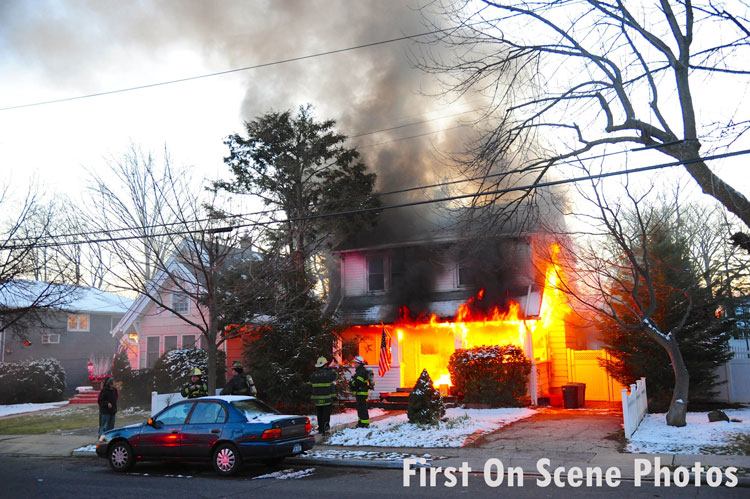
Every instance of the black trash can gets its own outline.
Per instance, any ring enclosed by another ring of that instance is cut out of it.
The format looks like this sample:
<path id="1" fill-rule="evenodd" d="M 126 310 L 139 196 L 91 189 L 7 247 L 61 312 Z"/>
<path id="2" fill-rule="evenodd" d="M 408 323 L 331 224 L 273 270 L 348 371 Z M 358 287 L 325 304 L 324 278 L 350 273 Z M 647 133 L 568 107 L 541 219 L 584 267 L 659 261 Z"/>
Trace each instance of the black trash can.
<path id="1" fill-rule="evenodd" d="M 563 402 L 564 408 L 569 409 L 573 409 L 578 407 L 578 386 L 573 384 L 562 385 Z"/>
<path id="2" fill-rule="evenodd" d="M 577 399 L 578 403 L 577 407 L 581 408 L 585 407 L 585 391 L 586 387 L 585 383 L 575 382 L 571 383 L 570 384 L 576 385 L 578 388 L 578 397 Z"/>

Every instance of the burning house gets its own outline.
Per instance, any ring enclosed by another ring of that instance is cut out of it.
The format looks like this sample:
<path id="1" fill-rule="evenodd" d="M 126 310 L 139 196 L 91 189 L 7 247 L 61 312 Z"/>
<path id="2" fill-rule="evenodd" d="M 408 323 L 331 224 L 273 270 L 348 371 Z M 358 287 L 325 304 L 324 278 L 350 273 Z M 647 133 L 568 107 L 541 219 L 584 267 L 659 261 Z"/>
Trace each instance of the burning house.
<path id="1" fill-rule="evenodd" d="M 543 395 L 560 395 L 562 385 L 575 381 L 591 383 L 586 399 L 613 400 L 616 387 L 595 360 L 604 352 L 596 351 L 581 358 L 583 344 L 565 295 L 558 288 L 561 271 L 556 261 L 557 251 L 550 237 L 540 232 L 467 239 L 450 235 L 444 230 L 425 237 L 392 237 L 385 243 L 386 237 L 369 235 L 339 248 L 337 252 L 340 262 L 340 294 L 336 311 L 347 326 L 342 335 L 341 355 L 344 361 L 360 354 L 376 374 L 376 392 L 394 392 L 400 387 L 412 387 L 423 369 L 427 369 L 436 385 L 446 392 L 451 383 L 448 371 L 449 359 L 456 350 L 478 346 L 511 344 L 521 347 L 532 364 L 528 393 L 533 403 Z M 390 370 L 378 377 L 378 366 L 382 352 L 383 330 L 387 336 L 386 347 L 390 354 Z M 572 364 L 584 357 L 594 362 Z"/>

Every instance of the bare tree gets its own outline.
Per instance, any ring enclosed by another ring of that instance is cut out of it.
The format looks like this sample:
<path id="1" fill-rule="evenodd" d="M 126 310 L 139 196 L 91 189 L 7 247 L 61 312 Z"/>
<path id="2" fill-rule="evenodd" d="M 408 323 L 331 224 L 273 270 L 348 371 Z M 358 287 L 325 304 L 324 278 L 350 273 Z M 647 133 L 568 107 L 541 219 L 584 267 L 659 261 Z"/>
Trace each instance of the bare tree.
<path id="1" fill-rule="evenodd" d="M 44 310 L 64 308 L 70 301 L 75 289 L 62 283 L 65 268 L 57 268 L 45 274 L 44 282 L 35 282 L 45 261 L 39 259 L 36 250 L 37 246 L 47 241 L 53 216 L 49 209 L 40 205 L 35 190 L 31 187 L 20 201 L 15 201 L 6 186 L 0 190 L 0 208 L 2 213 L 12 213 L 11 217 L 1 222 L 0 229 L 0 333 L 10 333 L 23 340 L 29 339 L 28 333 L 31 325 L 43 326 Z"/>
<path id="2" fill-rule="evenodd" d="M 218 209 L 219 201 L 215 194 L 191 184 L 186 171 L 173 168 L 166 153 L 162 165 L 158 165 L 151 155 L 144 155 L 133 149 L 116 164 L 117 182 L 96 177 L 94 187 L 96 211 L 101 218 L 101 231 L 109 230 L 111 237 L 104 243 L 114 262 L 107 269 L 107 283 L 113 288 L 145 296 L 161 312 L 170 313 L 205 336 L 208 356 L 208 387 L 212 393 L 216 387 L 216 363 L 218 348 L 241 328 L 228 329 L 225 317 L 228 313 L 225 281 L 235 268 L 256 257 L 251 241 L 234 229 L 236 218 L 228 216 Z M 265 281 L 254 277 L 248 268 L 247 285 L 234 288 L 232 298 L 250 310 L 259 299 L 266 297 Z M 114 227 L 128 228 L 123 231 L 111 232 Z M 251 320 L 252 314 L 246 313 L 242 319 Z"/>
<path id="3" fill-rule="evenodd" d="M 464 165 L 472 176 L 487 176 L 478 187 L 489 195 L 477 198 L 483 208 L 507 194 L 496 192 L 512 183 L 532 186 L 516 196 L 515 202 L 535 196 L 535 188 L 556 166 L 572 159 L 583 160 L 585 155 L 620 153 L 633 146 L 658 152 L 679 163 L 703 190 L 750 227 L 750 200 L 718 176 L 707 162 L 710 157 L 741 143 L 750 128 L 749 108 L 739 99 L 727 116 L 717 114 L 717 95 L 742 95 L 750 77 L 750 24 L 747 1 L 727 3 L 659 0 L 655 5 L 601 0 L 513 1 L 425 1 L 422 12 L 442 30 L 435 40 L 440 52 L 431 52 L 428 44 L 417 58 L 419 66 L 440 76 L 448 91 L 461 94 L 477 91 L 489 100 L 485 118 L 492 118 Z M 445 57 L 446 44 L 454 57 Z M 475 124 L 480 129 L 487 121 Z"/>
<path id="4" fill-rule="evenodd" d="M 584 216 L 593 229 L 579 238 L 572 237 L 563 241 L 564 253 L 572 257 L 567 260 L 561 285 L 574 301 L 632 334 L 644 334 L 667 352 L 674 373 L 675 383 L 666 420 L 668 425 L 684 427 L 687 407 L 690 378 L 678 342 L 682 329 L 689 325 L 694 301 L 700 291 L 695 284 L 683 284 L 698 280 L 682 279 L 683 286 L 677 286 L 664 277 L 665 269 L 660 267 L 655 254 L 655 245 L 667 234 L 678 234 L 675 207 L 649 201 L 653 187 L 641 194 L 626 183 L 622 197 L 611 196 L 612 192 L 605 189 L 602 181 L 594 181 L 590 190 L 579 189 L 578 194 L 588 201 L 593 210 Z M 690 268 L 669 269 L 683 276 L 691 272 Z M 665 313 L 673 317 L 672 327 L 666 331 Z"/>

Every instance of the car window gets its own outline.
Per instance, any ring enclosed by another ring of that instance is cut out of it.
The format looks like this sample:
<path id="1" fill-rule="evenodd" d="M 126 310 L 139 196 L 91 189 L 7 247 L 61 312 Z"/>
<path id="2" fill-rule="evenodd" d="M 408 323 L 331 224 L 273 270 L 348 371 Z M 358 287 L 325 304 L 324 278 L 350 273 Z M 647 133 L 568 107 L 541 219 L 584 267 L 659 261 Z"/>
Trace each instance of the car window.
<path id="1" fill-rule="evenodd" d="M 193 405 L 192 403 L 185 403 L 172 406 L 167 409 L 155 419 L 156 421 L 167 425 L 180 424 L 184 424 L 185 421 L 190 410 Z"/>
<path id="2" fill-rule="evenodd" d="M 193 411 L 190 417 L 189 424 L 223 423 L 226 419 L 226 411 L 220 404 L 209 402 L 197 402 Z"/>
<path id="3" fill-rule="evenodd" d="M 257 399 L 248 399 L 244 400 L 234 401 L 230 404 L 245 415 L 248 420 L 260 415 L 267 414 L 279 414 L 279 412 Z"/>

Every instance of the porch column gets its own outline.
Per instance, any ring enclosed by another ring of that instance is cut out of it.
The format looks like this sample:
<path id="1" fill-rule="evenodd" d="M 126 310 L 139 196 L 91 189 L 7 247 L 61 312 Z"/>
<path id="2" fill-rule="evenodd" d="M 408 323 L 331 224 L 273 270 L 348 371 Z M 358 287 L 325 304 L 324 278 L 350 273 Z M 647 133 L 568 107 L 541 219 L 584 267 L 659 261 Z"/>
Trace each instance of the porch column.
<path id="1" fill-rule="evenodd" d="M 537 405 L 538 400 L 537 385 L 537 371 L 533 348 L 533 341 L 531 329 L 528 327 L 528 323 L 524 321 L 525 332 L 524 343 L 524 353 L 531 363 L 531 371 L 530 371 L 528 388 L 527 392 L 533 405 Z"/>

